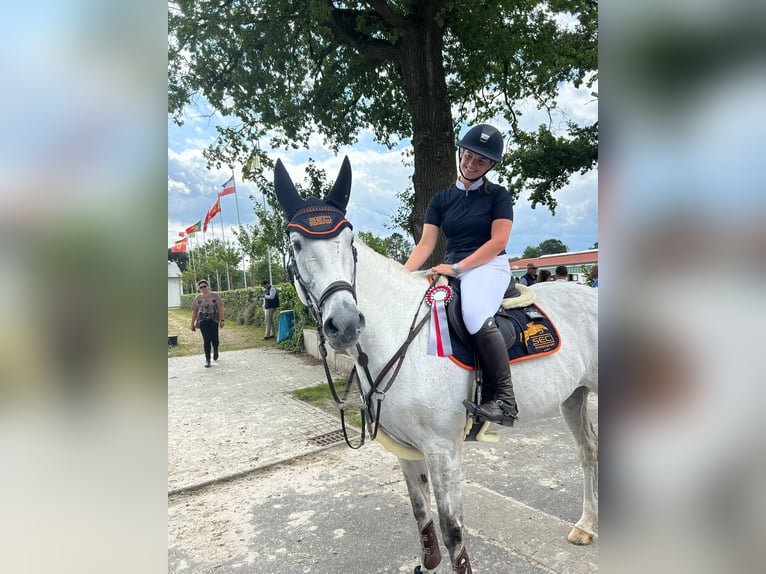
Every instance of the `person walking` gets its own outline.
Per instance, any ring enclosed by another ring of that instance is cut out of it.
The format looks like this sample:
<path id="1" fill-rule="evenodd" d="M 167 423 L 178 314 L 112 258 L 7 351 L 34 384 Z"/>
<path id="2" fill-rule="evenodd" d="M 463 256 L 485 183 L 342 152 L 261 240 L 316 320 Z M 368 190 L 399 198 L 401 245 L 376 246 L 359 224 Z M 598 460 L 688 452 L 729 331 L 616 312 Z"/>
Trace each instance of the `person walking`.
<path id="1" fill-rule="evenodd" d="M 590 270 L 590 274 L 592 281 L 591 287 L 596 288 L 598 288 L 598 263 L 596 263 L 591 266 Z"/>
<path id="2" fill-rule="evenodd" d="M 211 346 L 213 353 L 213 360 L 219 360 L 219 329 L 224 327 L 224 306 L 221 297 L 216 293 L 211 291 L 207 280 L 200 280 L 197 284 L 199 294 L 192 303 L 191 331 L 195 332 L 198 327 L 203 338 L 203 344 L 206 362 L 204 367 L 209 368 L 211 364 Z"/>
<path id="3" fill-rule="evenodd" d="M 530 286 L 536 283 L 538 279 L 537 272 L 537 267 L 532 263 L 527 263 L 527 272 L 520 278 L 519 283 L 526 286 Z"/>
<path id="4" fill-rule="evenodd" d="M 278 293 L 275 287 L 271 285 L 268 280 L 263 280 L 261 284 L 264 290 L 264 292 L 262 296 L 265 321 L 265 333 L 264 340 L 272 339 L 275 337 L 273 320 L 275 309 L 279 307 Z"/>
<path id="5" fill-rule="evenodd" d="M 484 374 L 482 397 L 484 401 L 480 406 L 464 400 L 466 408 L 492 422 L 512 427 L 518 411 L 512 384 L 505 342 L 494 318 L 510 281 L 511 274 L 505 249 L 513 224 L 513 208 L 510 196 L 505 188 L 487 181 L 486 173 L 503 158 L 504 142 L 501 133 L 491 125 L 482 124 L 471 128 L 458 143 L 458 165 L 460 175 L 452 186 L 437 193 L 428 204 L 421 238 L 405 264 L 406 270 L 415 271 L 426 262 L 436 246 L 440 228 L 444 231 L 446 238 L 445 261 L 432 267 L 432 273 L 459 277 L 461 284 L 462 314 L 466 329 L 471 336 Z"/>

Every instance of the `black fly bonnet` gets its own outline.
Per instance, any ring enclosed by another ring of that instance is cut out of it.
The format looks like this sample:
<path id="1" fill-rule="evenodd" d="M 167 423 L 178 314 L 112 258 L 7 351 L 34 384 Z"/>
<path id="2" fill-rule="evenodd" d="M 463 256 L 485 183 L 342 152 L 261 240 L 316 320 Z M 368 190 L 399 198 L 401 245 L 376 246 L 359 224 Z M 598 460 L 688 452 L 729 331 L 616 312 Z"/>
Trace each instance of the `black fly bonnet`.
<path id="1" fill-rule="evenodd" d="M 304 199 L 299 196 L 295 187 L 281 160 L 277 160 L 275 167 L 274 180 L 277 198 L 289 223 L 285 228 L 285 233 L 296 232 L 310 239 L 328 239 L 336 236 L 345 228 L 353 229 L 351 223 L 344 217 L 351 190 L 351 169 L 349 159 L 345 157 L 338 176 L 330 192 L 321 200 L 317 198 Z M 343 281 L 337 281 L 328 286 L 316 300 L 308 291 L 298 271 L 292 247 L 290 247 L 290 257 L 292 270 L 308 301 L 312 302 L 317 312 L 321 315 L 321 306 L 328 296 L 340 290 L 350 291 L 356 301 L 355 286 Z M 356 251 L 354 247 L 354 255 L 356 260 Z"/>

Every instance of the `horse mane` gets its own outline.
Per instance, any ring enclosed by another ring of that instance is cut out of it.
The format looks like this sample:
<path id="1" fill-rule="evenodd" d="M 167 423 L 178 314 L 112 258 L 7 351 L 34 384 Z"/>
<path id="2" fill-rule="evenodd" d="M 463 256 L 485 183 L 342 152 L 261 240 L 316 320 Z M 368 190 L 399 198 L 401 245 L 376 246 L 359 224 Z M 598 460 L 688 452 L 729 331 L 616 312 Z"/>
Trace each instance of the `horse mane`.
<path id="1" fill-rule="evenodd" d="M 355 235 L 355 243 L 358 249 L 361 247 L 364 252 L 364 257 L 369 260 L 373 260 L 375 268 L 382 271 L 385 275 L 390 277 L 398 282 L 411 282 L 422 288 L 427 277 L 427 271 L 419 271 L 411 272 L 405 269 L 404 265 L 395 260 L 383 255 L 376 251 L 368 245 L 359 237 Z"/>
<path id="2" fill-rule="evenodd" d="M 355 242 L 358 254 L 357 290 L 368 303 L 373 302 L 384 303 L 387 307 L 387 313 L 400 313 L 408 317 L 418 309 L 417 302 L 424 296 L 428 286 L 424 272 L 410 272 L 400 263 L 379 253 L 356 237 Z M 369 317 L 371 310 L 366 307 L 365 312 Z"/>

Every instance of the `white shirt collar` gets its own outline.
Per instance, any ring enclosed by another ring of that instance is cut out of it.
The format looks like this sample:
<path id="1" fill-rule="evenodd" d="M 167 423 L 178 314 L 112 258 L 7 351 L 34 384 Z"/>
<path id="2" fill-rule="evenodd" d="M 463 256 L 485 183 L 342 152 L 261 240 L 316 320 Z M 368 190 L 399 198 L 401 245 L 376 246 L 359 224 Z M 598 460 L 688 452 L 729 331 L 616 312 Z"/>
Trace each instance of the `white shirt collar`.
<path id="1" fill-rule="evenodd" d="M 472 183 L 468 189 L 470 191 L 479 188 L 483 183 L 484 179 L 483 177 L 478 180 Z M 466 188 L 464 184 L 459 180 L 457 180 L 456 185 L 458 189 L 462 190 L 466 190 Z"/>

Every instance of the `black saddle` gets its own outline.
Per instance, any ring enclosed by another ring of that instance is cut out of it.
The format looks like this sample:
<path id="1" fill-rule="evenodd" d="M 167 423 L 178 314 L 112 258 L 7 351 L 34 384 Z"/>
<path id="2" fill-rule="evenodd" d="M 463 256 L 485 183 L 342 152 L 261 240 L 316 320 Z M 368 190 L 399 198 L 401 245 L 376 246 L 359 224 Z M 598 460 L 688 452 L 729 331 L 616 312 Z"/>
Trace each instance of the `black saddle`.
<path id="1" fill-rule="evenodd" d="M 451 299 L 447 306 L 447 313 L 449 324 L 453 332 L 465 346 L 474 349 L 473 339 L 466 329 L 463 319 L 461 309 L 461 303 L 460 282 L 457 278 L 449 276 L 448 282 L 453 294 Z M 501 306 L 495 314 L 497 325 L 503 335 L 507 349 L 510 349 L 516 340 L 517 331 L 511 315 L 505 311 Z M 505 292 L 504 299 L 518 297 L 522 294 L 516 287 L 515 279 L 511 277 L 509 284 Z"/>

